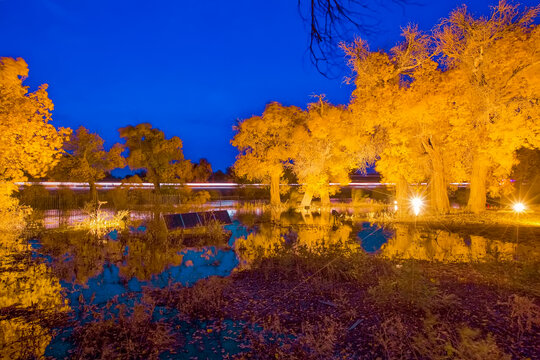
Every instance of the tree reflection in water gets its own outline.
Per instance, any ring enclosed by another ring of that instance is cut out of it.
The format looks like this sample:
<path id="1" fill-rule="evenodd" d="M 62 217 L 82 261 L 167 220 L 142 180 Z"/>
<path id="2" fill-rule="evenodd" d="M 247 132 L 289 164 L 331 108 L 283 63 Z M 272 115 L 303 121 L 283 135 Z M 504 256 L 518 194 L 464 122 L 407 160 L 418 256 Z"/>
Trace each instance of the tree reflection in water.
<path id="1" fill-rule="evenodd" d="M 380 248 L 380 255 L 385 258 L 396 259 L 409 259 L 448 262 L 472 262 L 498 260 L 503 261 L 510 261 L 520 258 L 535 256 L 538 258 L 538 254 L 535 254 L 534 247 L 522 242 L 508 242 L 490 239 L 477 235 L 460 234 L 438 229 L 429 230 L 418 228 L 412 224 L 395 224 L 395 234 Z"/>
<path id="2" fill-rule="evenodd" d="M 19 232 L 13 231 L 0 231 L 0 358 L 11 359 L 42 357 L 53 335 L 49 326 L 62 317 L 61 314 L 67 312 L 69 308 L 61 293 L 61 287 L 58 280 L 47 266 L 32 258 L 29 247 L 21 238 Z"/>
<path id="3" fill-rule="evenodd" d="M 347 224 L 335 223 L 329 212 L 320 214 L 304 213 L 283 213 L 278 221 L 259 224 L 254 231 L 245 236 L 236 239 L 234 248 L 244 266 L 248 266 L 258 259 L 277 256 L 284 252 L 289 251 L 297 253 L 308 252 L 314 254 L 322 254 L 329 251 L 335 252 L 350 253 L 360 251 L 361 247 L 357 239 L 351 238 L 352 226 Z"/>

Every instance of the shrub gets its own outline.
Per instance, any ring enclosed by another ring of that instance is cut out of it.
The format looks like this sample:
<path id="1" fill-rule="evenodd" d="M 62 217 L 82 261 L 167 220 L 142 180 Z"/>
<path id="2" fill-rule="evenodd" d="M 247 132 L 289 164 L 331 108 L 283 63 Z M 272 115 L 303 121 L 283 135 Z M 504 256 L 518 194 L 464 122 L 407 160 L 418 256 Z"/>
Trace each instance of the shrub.
<path id="1" fill-rule="evenodd" d="M 177 309 L 190 318 L 202 319 L 217 318 L 221 317 L 225 306 L 224 295 L 224 291 L 230 283 L 230 279 L 214 276 L 205 280 L 197 282 L 193 287 L 179 289 L 176 295 Z"/>
<path id="2" fill-rule="evenodd" d="M 504 304 L 510 306 L 510 317 L 513 324 L 518 330 L 518 336 L 521 337 L 526 332 L 532 331 L 533 325 L 540 326 L 540 307 L 535 304 L 530 298 L 514 294 L 509 297 L 508 301 Z"/>
<path id="3" fill-rule="evenodd" d="M 490 333 L 483 339 L 480 331 L 466 326 L 458 328 L 457 332 L 454 331 L 454 326 L 440 321 L 435 315 L 429 314 L 424 321 L 423 330 L 412 337 L 412 347 L 415 353 L 422 358 L 438 360 L 454 359 L 473 360 L 481 360 L 485 359 L 500 360 L 509 360 L 511 357 L 500 350 Z"/>
<path id="4" fill-rule="evenodd" d="M 379 277 L 378 284 L 368 289 L 369 296 L 371 301 L 381 308 L 398 309 L 405 311 L 414 308 L 424 310 L 428 310 L 435 306 L 435 301 L 440 295 L 439 290 L 412 266 L 405 264 L 402 268 L 394 270 L 390 274 L 386 274 Z"/>
<path id="5" fill-rule="evenodd" d="M 161 321 L 153 321 L 152 316 L 154 309 L 153 305 L 143 304 L 135 304 L 132 313 L 128 313 L 125 305 L 116 305 L 116 312 L 112 312 L 106 317 L 99 314 L 90 314 L 96 318 L 82 326 L 76 327 L 72 336 L 77 347 L 73 352 L 73 357 L 79 359 L 158 359 L 159 354 L 172 348 L 175 343 L 171 328 L 165 323 Z"/>

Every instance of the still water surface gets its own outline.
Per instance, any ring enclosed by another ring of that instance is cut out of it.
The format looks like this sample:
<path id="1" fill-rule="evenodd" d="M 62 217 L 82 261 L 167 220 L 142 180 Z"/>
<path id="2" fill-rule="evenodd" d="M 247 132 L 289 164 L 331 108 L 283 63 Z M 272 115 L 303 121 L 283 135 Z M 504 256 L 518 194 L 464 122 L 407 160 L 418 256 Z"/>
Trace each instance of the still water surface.
<path id="1" fill-rule="evenodd" d="M 31 241 L 33 257 L 47 266 L 60 284 L 64 301 L 73 312 L 71 322 L 84 322 L 82 309 L 88 305 L 104 311 L 108 302 L 113 301 L 131 306 L 141 298 L 144 289 L 155 288 L 161 289 L 174 284 L 189 287 L 201 280 L 214 276 L 227 277 L 235 270 L 250 266 L 257 259 L 267 256 L 277 256 L 286 248 L 297 248 L 312 252 L 320 252 L 330 248 L 342 251 L 362 251 L 378 256 L 393 259 L 413 259 L 446 262 L 461 262 L 495 260 L 506 261 L 539 255 L 533 245 L 516 237 L 496 238 L 465 232 L 456 233 L 441 229 L 416 226 L 412 224 L 382 227 L 366 222 L 345 221 L 327 214 L 306 216 L 294 213 L 285 213 L 278 217 L 260 213 L 243 214 L 231 211 L 234 222 L 223 227 L 229 234 L 228 239 L 211 245 L 187 246 L 173 239 L 160 240 L 147 229 L 145 222 L 149 219 L 142 214 L 133 215 L 141 222 L 128 236 L 112 232 L 103 238 L 96 239 L 83 232 L 45 232 L 42 237 Z M 69 342 L 72 326 L 57 329 L 57 335 L 49 341 L 44 355 L 56 358 L 67 357 L 72 346 Z M 186 347 L 177 354 L 169 354 L 164 357 L 177 358 L 189 358 L 197 350 Z M 220 339 L 230 353 L 240 351 L 237 343 Z M 188 339 L 194 331 L 193 326 L 183 323 L 178 326 Z M 170 311 L 160 311 L 155 317 L 175 317 Z M 242 325 L 229 322 L 232 333 Z"/>

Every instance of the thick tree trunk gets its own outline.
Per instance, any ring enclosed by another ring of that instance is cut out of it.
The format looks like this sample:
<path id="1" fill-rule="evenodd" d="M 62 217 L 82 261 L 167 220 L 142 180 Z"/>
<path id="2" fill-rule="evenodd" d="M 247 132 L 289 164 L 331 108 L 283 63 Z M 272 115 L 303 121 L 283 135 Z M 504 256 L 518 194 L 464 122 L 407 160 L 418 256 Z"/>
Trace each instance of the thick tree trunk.
<path id="1" fill-rule="evenodd" d="M 470 182 L 470 193 L 467 208 L 472 212 L 477 214 L 485 210 L 486 200 L 486 183 L 488 168 L 486 159 L 480 156 L 475 156 L 473 161 L 471 177 Z"/>
<path id="2" fill-rule="evenodd" d="M 447 189 L 447 184 L 445 180 L 444 168 L 443 161 L 442 157 L 439 151 L 433 151 L 431 155 L 432 165 L 431 185 L 430 183 L 431 190 L 430 194 L 431 196 L 431 207 L 433 212 L 444 214 L 449 212 L 450 207 Z"/>
<path id="3" fill-rule="evenodd" d="M 324 207 L 329 207 L 330 205 L 330 197 L 328 189 L 323 189 L 321 193 L 321 205 Z"/>
<path id="4" fill-rule="evenodd" d="M 161 192 L 160 182 L 161 181 L 157 180 L 153 182 L 154 186 L 154 191 L 156 194 L 160 194 Z"/>
<path id="5" fill-rule="evenodd" d="M 305 209 L 310 207 L 313 195 L 312 191 L 306 190 L 304 194 L 300 205 L 301 209 Z"/>
<path id="6" fill-rule="evenodd" d="M 406 180 L 402 175 L 396 183 L 396 196 L 395 198 L 397 202 L 397 213 L 399 216 L 403 216 L 407 214 L 408 210 L 408 184 Z"/>
<path id="7" fill-rule="evenodd" d="M 277 207 L 275 207 L 271 209 L 271 221 L 274 222 L 279 222 L 281 217 L 281 209 Z"/>
<path id="8" fill-rule="evenodd" d="M 271 205 L 278 206 L 281 204 L 280 195 L 280 188 L 279 190 L 280 182 L 280 175 L 278 174 L 272 174 L 271 176 L 270 191 L 270 201 Z"/>

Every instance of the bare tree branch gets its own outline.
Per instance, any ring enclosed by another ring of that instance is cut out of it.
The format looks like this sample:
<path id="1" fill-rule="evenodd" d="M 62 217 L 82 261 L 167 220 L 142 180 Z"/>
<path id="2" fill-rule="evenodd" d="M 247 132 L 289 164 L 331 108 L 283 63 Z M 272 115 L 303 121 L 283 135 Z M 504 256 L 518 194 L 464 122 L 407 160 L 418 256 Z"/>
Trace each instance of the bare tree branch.
<path id="1" fill-rule="evenodd" d="M 379 7 L 391 4 L 403 5 L 412 1 L 408 0 L 308 0 L 297 0 L 298 9 L 302 19 L 310 25 L 310 32 L 309 51 L 311 61 L 320 73 L 326 77 L 335 77 L 334 71 L 337 65 L 335 61 L 340 52 L 339 45 L 342 41 L 349 41 L 356 35 L 370 35 L 376 32 L 379 24 L 379 15 L 377 11 Z"/>

